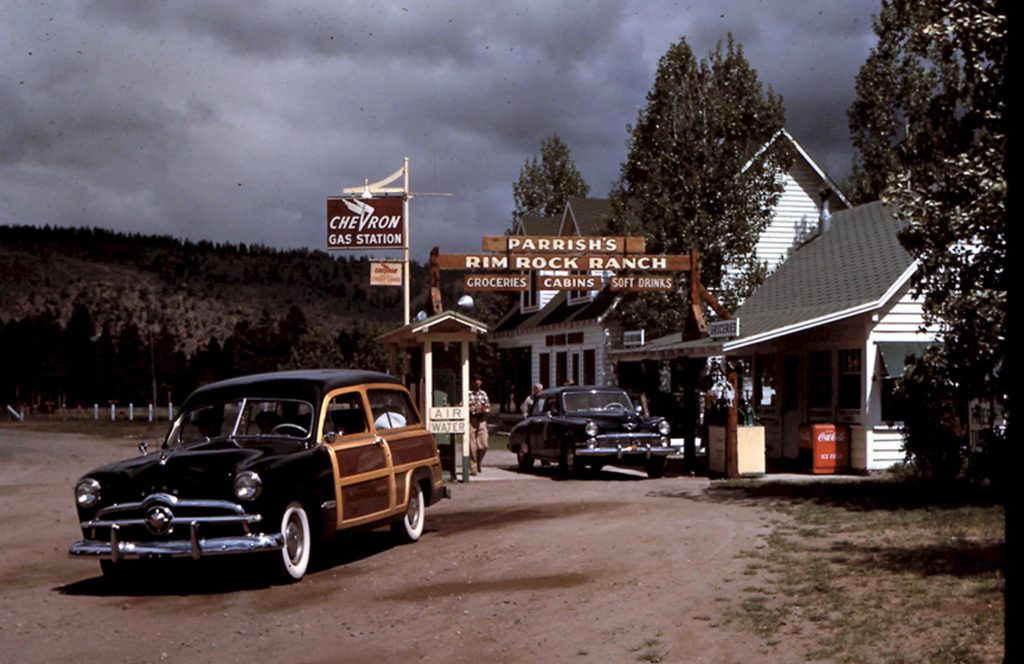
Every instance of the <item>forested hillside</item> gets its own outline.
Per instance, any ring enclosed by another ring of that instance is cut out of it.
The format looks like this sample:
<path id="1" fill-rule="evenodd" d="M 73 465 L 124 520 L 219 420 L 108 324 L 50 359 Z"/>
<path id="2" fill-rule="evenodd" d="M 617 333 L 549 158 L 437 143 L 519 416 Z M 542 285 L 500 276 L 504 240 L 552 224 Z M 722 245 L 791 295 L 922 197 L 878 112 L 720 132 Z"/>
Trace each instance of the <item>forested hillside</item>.
<path id="1" fill-rule="evenodd" d="M 199 382 L 249 372 L 318 364 L 379 366 L 384 356 L 372 341 L 373 336 L 402 322 L 402 288 L 369 287 L 369 260 L 364 256 L 342 256 L 307 250 L 278 251 L 267 247 L 184 241 L 168 237 L 129 235 L 96 229 L 0 227 L 0 396 L 0 403 L 26 402 L 31 404 L 121 401 L 147 404 L 152 398 L 154 375 L 159 402 L 170 393 L 179 400 Z M 412 264 L 413 312 L 427 302 L 425 267 Z"/>

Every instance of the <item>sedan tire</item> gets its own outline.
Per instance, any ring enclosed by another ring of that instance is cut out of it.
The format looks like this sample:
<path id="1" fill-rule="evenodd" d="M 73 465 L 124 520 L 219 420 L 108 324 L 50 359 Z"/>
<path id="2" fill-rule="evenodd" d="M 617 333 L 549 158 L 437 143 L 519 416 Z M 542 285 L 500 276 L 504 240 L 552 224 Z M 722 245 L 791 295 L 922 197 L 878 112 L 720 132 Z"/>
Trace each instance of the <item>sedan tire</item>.
<path id="1" fill-rule="evenodd" d="M 559 458 L 559 463 L 558 467 L 559 475 L 564 479 L 568 479 L 574 476 L 577 472 L 577 468 L 574 448 L 572 444 L 567 444 L 562 447 Z"/>
<path id="2" fill-rule="evenodd" d="M 300 580 L 305 574 L 308 568 L 313 538 L 308 516 L 303 506 L 295 500 L 287 505 L 282 515 L 281 532 L 284 538 L 284 547 L 275 554 L 275 569 L 277 578 L 282 581 L 290 583 Z"/>
<path id="3" fill-rule="evenodd" d="M 517 452 L 517 466 L 520 471 L 527 471 L 532 470 L 534 463 L 534 457 L 526 452 L 521 448 Z"/>
<path id="4" fill-rule="evenodd" d="M 410 494 L 405 514 L 402 518 L 390 524 L 391 530 L 401 543 L 412 543 L 418 541 L 423 533 L 425 520 L 425 500 L 422 488 L 417 482 L 410 487 Z"/>

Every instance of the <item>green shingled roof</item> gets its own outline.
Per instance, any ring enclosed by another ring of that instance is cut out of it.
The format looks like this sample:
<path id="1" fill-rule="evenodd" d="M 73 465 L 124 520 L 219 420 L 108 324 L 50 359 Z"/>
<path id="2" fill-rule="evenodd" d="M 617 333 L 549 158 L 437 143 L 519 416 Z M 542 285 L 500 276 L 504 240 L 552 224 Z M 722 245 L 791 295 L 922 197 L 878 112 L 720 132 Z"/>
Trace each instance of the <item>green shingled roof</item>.
<path id="1" fill-rule="evenodd" d="M 899 243 L 897 236 L 900 225 L 880 202 L 874 202 L 832 214 L 829 231 L 804 245 L 785 261 L 777 269 L 735 313 L 741 322 L 741 337 L 725 344 L 726 350 L 784 334 L 792 328 L 804 328 L 831 321 L 878 307 L 909 277 L 913 259 Z"/>
<path id="2" fill-rule="evenodd" d="M 557 235 L 558 230 L 561 223 L 561 216 L 552 216 L 542 217 L 530 215 L 525 215 L 520 219 L 519 234 L 524 235 L 552 236 Z"/>
<path id="3" fill-rule="evenodd" d="M 601 235 L 604 231 L 608 219 L 612 214 L 612 205 L 609 199 L 573 197 L 569 199 L 567 207 L 571 213 L 579 229 L 579 235 L 585 236 L 596 235 Z M 574 235 L 576 230 L 571 227 L 563 230 L 563 235 Z M 567 218 L 566 222 L 571 223 Z"/>
<path id="4" fill-rule="evenodd" d="M 805 244 L 784 261 L 735 313 L 740 320 L 740 337 L 724 342 L 704 339 L 682 342 L 680 332 L 653 340 L 641 348 L 615 351 L 616 355 L 633 359 L 649 356 L 668 357 L 680 354 L 701 356 L 722 354 L 753 344 L 870 311 L 883 306 L 907 280 L 912 273 L 913 259 L 899 243 L 897 234 L 901 226 L 881 203 L 874 202 L 832 214 L 827 232 Z"/>

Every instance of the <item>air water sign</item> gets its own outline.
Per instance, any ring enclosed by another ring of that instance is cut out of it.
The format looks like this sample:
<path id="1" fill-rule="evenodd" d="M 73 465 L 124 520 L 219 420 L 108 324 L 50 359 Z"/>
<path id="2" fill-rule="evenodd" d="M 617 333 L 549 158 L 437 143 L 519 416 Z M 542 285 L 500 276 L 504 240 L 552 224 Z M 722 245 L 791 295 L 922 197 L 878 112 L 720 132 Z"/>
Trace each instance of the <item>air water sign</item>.
<path id="1" fill-rule="evenodd" d="M 403 199 L 399 197 L 373 198 L 327 198 L 327 248 L 342 250 L 377 249 L 400 249 L 404 248 L 405 230 L 405 220 L 403 214 Z"/>
<path id="2" fill-rule="evenodd" d="M 465 421 L 467 413 L 465 408 L 459 406 L 457 407 L 433 407 L 429 409 L 429 432 L 439 434 L 465 434 Z"/>

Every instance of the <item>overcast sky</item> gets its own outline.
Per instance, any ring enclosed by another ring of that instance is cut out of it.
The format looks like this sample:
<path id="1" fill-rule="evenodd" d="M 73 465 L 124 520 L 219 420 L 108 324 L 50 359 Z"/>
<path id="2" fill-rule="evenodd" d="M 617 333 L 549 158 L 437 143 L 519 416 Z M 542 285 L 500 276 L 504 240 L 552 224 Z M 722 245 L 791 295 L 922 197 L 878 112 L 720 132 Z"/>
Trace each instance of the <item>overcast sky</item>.
<path id="1" fill-rule="evenodd" d="M 730 31 L 764 82 L 783 96 L 789 130 L 834 179 L 849 173 L 851 154 L 846 112 L 854 97 L 854 77 L 875 41 L 870 25 L 879 0 L 508 1 L 398 2 L 185 2 L 113 0 L 47 2 L 6 0 L 0 5 L 0 224 L 95 226 L 137 233 L 291 247 L 325 248 L 325 198 L 347 187 L 387 177 L 409 156 L 412 191 L 454 194 L 451 198 L 418 197 L 411 202 L 412 258 L 423 261 L 432 245 L 446 252 L 479 251 L 481 235 L 502 233 L 510 224 L 513 185 L 525 160 L 538 151 L 541 140 L 556 133 L 567 143 L 594 197 L 606 195 L 626 155 L 626 124 L 634 122 L 653 81 L 659 57 L 681 37 L 702 58 Z"/>

